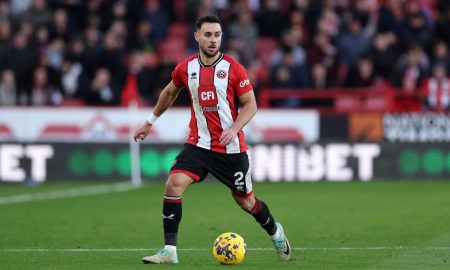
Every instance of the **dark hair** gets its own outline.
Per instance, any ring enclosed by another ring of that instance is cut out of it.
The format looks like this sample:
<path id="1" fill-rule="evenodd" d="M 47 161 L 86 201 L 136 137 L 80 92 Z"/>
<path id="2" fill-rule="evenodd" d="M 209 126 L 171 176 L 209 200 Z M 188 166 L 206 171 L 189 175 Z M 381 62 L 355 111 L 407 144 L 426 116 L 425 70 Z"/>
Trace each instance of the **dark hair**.
<path id="1" fill-rule="evenodd" d="M 199 30 L 204 23 L 217 23 L 221 25 L 222 26 L 220 19 L 217 16 L 213 15 L 206 15 L 199 18 L 196 23 L 196 29 Z"/>

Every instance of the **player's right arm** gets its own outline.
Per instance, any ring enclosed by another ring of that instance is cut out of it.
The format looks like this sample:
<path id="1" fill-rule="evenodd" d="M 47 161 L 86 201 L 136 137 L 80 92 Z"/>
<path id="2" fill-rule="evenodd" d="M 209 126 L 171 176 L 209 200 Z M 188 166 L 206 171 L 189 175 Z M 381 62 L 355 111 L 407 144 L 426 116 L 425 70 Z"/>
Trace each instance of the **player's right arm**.
<path id="1" fill-rule="evenodd" d="M 177 87 L 172 80 L 163 90 L 160 95 L 158 100 L 155 106 L 153 113 L 154 116 L 157 117 L 161 116 L 173 103 L 176 99 L 179 93 L 181 88 Z M 147 120 L 135 131 L 133 136 L 135 141 L 139 140 L 144 140 L 148 135 L 152 126 L 152 124 Z"/>
<path id="2" fill-rule="evenodd" d="M 177 87 L 172 80 L 163 90 L 161 93 L 157 102 L 154 109 L 153 114 L 158 117 L 162 115 L 173 103 L 176 99 L 179 93 L 181 88 Z"/>

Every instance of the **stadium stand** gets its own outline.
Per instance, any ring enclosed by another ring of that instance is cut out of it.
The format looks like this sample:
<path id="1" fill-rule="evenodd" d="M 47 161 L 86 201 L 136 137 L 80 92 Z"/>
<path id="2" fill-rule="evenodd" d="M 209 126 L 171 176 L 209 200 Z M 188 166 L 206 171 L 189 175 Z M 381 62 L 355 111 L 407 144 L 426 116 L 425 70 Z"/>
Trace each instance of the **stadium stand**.
<path id="1" fill-rule="evenodd" d="M 449 47 L 450 43 L 450 3 L 443 0 L 411 0 L 405 1 L 371 0 L 340 1 L 268 0 L 261 1 L 247 0 L 212 1 L 197 0 L 181 1 L 139 0 L 135 1 L 119 0 L 70 1 L 60 0 L 38 0 L 20 1 L 0 0 L 0 106 L 126 106 L 131 97 L 139 97 L 141 106 L 151 106 L 162 87 L 170 80 L 170 71 L 180 60 L 197 50 L 192 37 L 193 25 L 196 16 L 206 13 L 218 14 L 223 20 L 224 28 L 223 51 L 239 59 L 247 68 L 261 107 L 315 108 L 333 113 L 358 110 L 371 111 L 446 111 L 450 108 L 448 80 L 450 69 Z M 136 53 L 143 59 L 142 64 L 131 65 L 130 57 Z"/>

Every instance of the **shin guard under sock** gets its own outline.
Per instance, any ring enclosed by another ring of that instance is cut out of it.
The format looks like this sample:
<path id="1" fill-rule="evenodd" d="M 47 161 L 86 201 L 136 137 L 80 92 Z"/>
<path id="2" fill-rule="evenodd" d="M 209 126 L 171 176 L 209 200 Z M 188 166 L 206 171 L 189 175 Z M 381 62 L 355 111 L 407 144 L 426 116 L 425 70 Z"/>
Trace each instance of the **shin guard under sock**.
<path id="1" fill-rule="evenodd" d="M 249 212 L 261 226 L 269 235 L 274 235 L 276 232 L 277 228 L 275 224 L 275 221 L 269 210 L 268 206 L 262 201 L 256 198 L 255 197 L 256 200 L 254 208 Z"/>
<path id="2" fill-rule="evenodd" d="M 178 227 L 182 217 L 182 200 L 181 196 L 171 196 L 165 195 L 164 198 L 162 218 L 163 218 L 164 233 L 165 245 L 169 245 L 176 246 L 177 242 Z"/>

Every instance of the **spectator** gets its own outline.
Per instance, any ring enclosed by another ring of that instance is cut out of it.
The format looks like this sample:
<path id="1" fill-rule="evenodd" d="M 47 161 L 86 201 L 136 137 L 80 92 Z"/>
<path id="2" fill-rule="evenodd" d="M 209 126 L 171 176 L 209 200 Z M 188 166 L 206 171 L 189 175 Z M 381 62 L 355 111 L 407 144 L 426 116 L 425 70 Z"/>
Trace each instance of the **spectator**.
<path id="1" fill-rule="evenodd" d="M 102 36 L 102 33 L 96 24 L 92 24 L 84 31 L 84 35 L 83 37 L 85 46 L 84 55 L 88 61 L 83 62 L 84 68 L 89 76 L 89 77 L 93 77 L 95 71 L 99 65 L 99 55 L 103 49 L 101 40 Z"/>
<path id="2" fill-rule="evenodd" d="M 238 44 L 238 48 L 240 55 L 244 55 L 242 61 L 248 63 L 254 57 L 256 49 L 256 41 L 258 37 L 258 31 L 256 26 L 253 22 L 252 15 L 250 11 L 243 11 L 238 14 L 238 20 L 230 24 L 229 29 L 229 34 L 230 38 L 235 40 Z"/>
<path id="3" fill-rule="evenodd" d="M 378 20 L 377 27 L 378 31 L 382 33 L 387 32 L 391 32 L 397 34 L 395 35 L 400 35 L 402 30 L 402 22 L 404 13 L 401 1 L 393 0 L 389 0 L 381 2 L 380 7 L 378 10 Z"/>
<path id="4" fill-rule="evenodd" d="M 285 30 L 292 28 L 299 29 L 299 32 L 300 30 L 303 37 L 307 36 L 306 33 L 307 33 L 306 28 L 304 22 L 305 18 L 304 17 L 304 11 L 301 9 L 293 9 L 289 11 L 287 18 L 284 20 L 282 29 Z"/>
<path id="5" fill-rule="evenodd" d="M 11 1 L 11 11 L 14 16 L 18 16 L 22 14 L 29 9 L 32 3 L 32 0 L 21 0 L 19 1 Z"/>
<path id="6" fill-rule="evenodd" d="M 49 6 L 54 10 L 62 9 L 66 12 L 67 20 L 67 27 L 71 37 L 74 34 L 79 34 L 84 26 L 85 20 L 86 19 L 85 6 L 88 1 L 72 0 L 49 0 Z M 70 40 L 66 40 L 67 43 Z"/>
<path id="7" fill-rule="evenodd" d="M 314 63 L 311 68 L 310 75 L 311 73 L 310 85 L 307 87 L 313 88 L 319 91 L 322 91 L 334 86 L 333 82 L 329 79 L 330 75 L 328 74 L 326 65 L 322 63 Z M 302 100 L 302 107 L 329 107 L 333 106 L 333 99 L 316 99 L 312 100 Z"/>
<path id="8" fill-rule="evenodd" d="M 38 106 L 59 105 L 62 101 L 62 96 L 60 90 L 50 83 L 48 76 L 48 73 L 45 67 L 38 67 L 34 70 L 33 77 L 33 81 L 31 86 L 30 95 L 30 105 Z"/>
<path id="9" fill-rule="evenodd" d="M 305 12 L 308 8 L 310 5 L 310 0 L 292 0 L 289 6 L 289 11 L 295 10 L 299 10 L 303 12 Z"/>
<path id="10" fill-rule="evenodd" d="M 340 29 L 341 25 L 341 19 L 338 15 L 331 7 L 327 6 L 322 10 L 319 19 L 317 22 L 317 27 L 315 28 L 315 32 L 322 32 L 327 33 L 327 34 L 333 41 L 336 40 L 339 34 Z"/>
<path id="11" fill-rule="evenodd" d="M 375 76 L 374 75 L 373 61 L 367 56 L 361 56 L 358 60 L 356 65 L 351 68 L 347 75 L 346 79 L 344 83 L 344 87 L 351 87 L 349 88 L 358 87 L 369 87 L 373 85 Z"/>
<path id="12" fill-rule="evenodd" d="M 280 37 L 280 29 L 282 29 L 283 17 L 282 13 L 281 13 L 278 1 L 274 0 L 263 0 L 262 3 L 262 7 L 259 14 L 257 15 L 256 19 L 259 31 L 260 31 L 260 36 L 265 37 L 271 37 L 276 38 Z"/>
<path id="13" fill-rule="evenodd" d="M 33 25 L 29 22 L 25 21 L 21 21 L 17 27 L 14 27 L 18 29 L 16 32 L 17 33 L 22 33 L 27 39 L 28 40 L 30 39 L 33 33 L 33 31 L 37 28 L 33 28 Z M 45 25 L 41 25 L 44 26 L 45 28 Z"/>
<path id="14" fill-rule="evenodd" d="M 171 59 L 168 55 L 164 55 L 160 60 L 158 64 L 155 69 L 155 79 L 154 81 L 155 89 L 153 93 L 155 101 L 159 96 L 165 85 L 170 82 L 172 78 L 171 73 L 175 67 L 176 63 L 174 59 Z M 189 104 L 189 96 L 186 91 L 181 90 L 179 94 L 182 98 L 177 98 L 174 104 L 180 106 Z"/>
<path id="15" fill-rule="evenodd" d="M 0 23 L 7 22 L 11 20 L 10 4 L 9 1 L 3 1 L 5 0 L 1 1 L 0 2 Z"/>
<path id="16" fill-rule="evenodd" d="M 447 44 L 444 41 L 440 40 L 442 41 L 437 41 L 434 46 L 431 57 L 432 57 L 431 61 L 431 65 L 433 66 L 440 65 L 444 66 L 446 69 L 446 73 L 450 75 L 450 58 Z"/>
<path id="17" fill-rule="evenodd" d="M 420 10 L 420 6 L 414 1 L 409 1 L 416 4 L 410 6 L 417 5 L 418 10 L 414 9 L 410 11 L 412 13 L 408 13 L 404 19 L 404 26 L 402 30 L 401 37 L 402 43 L 405 48 L 410 44 L 417 44 L 421 47 L 428 52 L 431 50 L 432 32 L 426 21 L 425 14 Z"/>
<path id="18" fill-rule="evenodd" d="M 109 21 L 119 21 L 117 20 L 124 21 L 128 21 L 131 23 L 133 19 L 127 15 L 129 14 L 128 10 L 127 1 L 123 0 L 116 0 L 118 1 L 114 1 L 112 6 Z"/>
<path id="19" fill-rule="evenodd" d="M 348 25 L 346 30 L 339 39 L 338 44 L 339 54 L 340 60 L 340 64 L 346 67 L 349 67 L 356 64 L 357 59 L 362 55 L 368 52 L 370 48 L 371 44 L 371 36 L 363 31 L 363 26 L 361 21 L 357 19 L 351 19 Z"/>
<path id="20" fill-rule="evenodd" d="M 84 62 L 88 62 L 90 60 L 85 59 L 85 54 L 86 46 L 81 37 L 79 37 L 75 36 L 66 47 L 66 51 L 65 58 L 73 62 L 79 62 L 84 66 L 87 64 Z"/>
<path id="21" fill-rule="evenodd" d="M 430 110 L 438 112 L 449 111 L 450 107 L 450 82 L 446 71 L 446 67 L 441 64 L 436 64 L 433 68 L 432 75 L 429 79 L 425 80 L 423 92 L 424 92 L 424 105 L 426 110 Z"/>
<path id="22" fill-rule="evenodd" d="M 156 41 L 160 41 L 164 39 L 166 35 L 169 22 L 169 18 L 165 10 L 161 8 L 159 0 L 146 0 L 145 9 L 145 18 L 149 21 L 152 26 L 158 26 L 153 28 L 154 36 Z"/>
<path id="23" fill-rule="evenodd" d="M 49 60 L 49 64 L 52 68 L 56 69 L 60 69 L 62 65 L 64 57 L 65 45 L 65 41 L 61 38 L 55 38 L 47 47 L 44 52 L 43 52 L 48 59 Z"/>
<path id="24" fill-rule="evenodd" d="M 311 74 L 310 84 L 309 87 L 317 89 L 324 89 L 329 88 L 334 86 L 332 82 L 332 81 L 329 80 L 329 75 L 327 71 L 328 70 L 325 64 L 318 62 L 319 63 L 314 63 L 311 68 L 310 74 Z"/>
<path id="25" fill-rule="evenodd" d="M 320 0 L 316 1 L 304 0 L 281 1 L 275 0 L 239 0 L 235 1 L 219 0 L 200 0 L 178 1 L 144 0 L 137 1 L 121 0 L 60 1 L 34 0 L 24 0 L 18 1 L 0 0 L 0 72 L 11 69 L 16 79 L 17 104 L 30 104 L 33 71 L 38 67 L 46 69 L 48 82 L 53 88 L 62 89 L 65 98 L 86 97 L 97 72 L 101 68 L 107 68 L 119 95 L 134 75 L 125 65 L 127 59 L 135 59 L 134 51 L 145 51 L 143 70 L 150 68 L 152 81 L 151 86 L 141 87 L 151 92 L 141 93 L 148 104 L 169 78 L 158 75 L 160 71 L 172 66 L 175 58 L 185 54 L 185 47 L 164 45 L 180 45 L 184 38 L 177 35 L 177 27 L 171 28 L 171 35 L 166 37 L 170 22 L 182 23 L 190 19 L 186 14 L 221 13 L 230 34 L 224 42 L 226 51 L 240 59 L 258 81 L 258 87 L 268 84 L 309 86 L 314 85 L 320 89 L 323 85 L 343 85 L 347 86 L 366 85 L 371 80 L 361 80 L 357 72 L 358 60 L 362 55 L 368 55 L 373 63 L 374 76 L 392 80 L 393 85 L 416 94 L 430 66 L 445 65 L 449 75 L 450 63 L 448 52 L 450 42 L 450 4 L 442 0 L 438 0 L 433 5 L 424 0 L 398 0 L 370 1 L 364 0 L 342 1 Z M 258 37 L 270 37 L 277 49 L 271 48 L 264 61 L 254 58 L 254 54 L 258 49 Z M 137 84 L 149 85 L 140 78 L 147 71 L 136 72 Z M 422 53 L 409 52 L 412 44 L 418 44 Z M 285 56 L 285 49 L 292 52 L 290 57 Z M 291 58 L 293 65 L 286 64 L 287 58 Z M 278 72 L 277 76 L 269 74 L 269 70 Z M 378 32 L 373 36 L 376 23 Z M 325 72 L 326 83 L 322 80 Z M 436 27 L 433 33 L 434 18 Z M 121 103 L 118 97 L 116 104 Z M 418 66 L 416 58 L 420 58 Z"/>
<path id="26" fill-rule="evenodd" d="M 282 37 L 282 41 L 280 47 L 276 50 L 274 52 L 271 57 L 270 64 L 271 67 L 277 66 L 283 62 L 284 55 L 286 50 L 290 50 L 292 53 L 293 61 L 297 67 L 306 64 L 306 53 L 304 49 L 300 46 L 300 42 L 299 37 L 292 29 L 290 29 L 283 32 Z"/>
<path id="27" fill-rule="evenodd" d="M 102 31 L 106 31 L 109 27 L 110 21 L 108 16 L 109 14 L 109 9 L 103 1 L 104 0 L 90 0 L 85 2 L 84 12 L 83 12 L 85 20 L 84 28 L 95 27 Z"/>
<path id="28" fill-rule="evenodd" d="M 449 46 L 450 48 L 450 4 L 445 5 L 447 6 L 443 5 L 441 9 L 440 7 L 437 11 L 438 13 L 436 24 L 435 33 L 436 37 L 446 42 L 448 48 Z"/>
<path id="29" fill-rule="evenodd" d="M 33 29 L 35 29 L 39 26 L 46 25 L 48 25 L 51 20 L 52 15 L 50 10 L 46 5 L 46 0 L 32 0 L 32 3 L 30 7 L 20 18 L 21 21 L 28 22 L 30 23 Z"/>
<path id="30" fill-rule="evenodd" d="M 400 57 L 396 64 L 394 74 L 394 78 L 393 80 L 394 86 L 401 87 L 405 92 L 410 94 L 414 93 L 417 89 L 422 83 L 424 78 L 428 72 L 429 62 L 428 58 L 420 46 L 416 45 L 412 45 L 405 54 Z"/>
<path id="31" fill-rule="evenodd" d="M 88 105 L 104 106 L 107 105 L 118 105 L 120 97 L 120 89 L 118 85 L 115 81 L 111 76 L 111 74 L 107 68 L 102 68 L 102 67 L 97 70 L 93 79 L 90 85 L 90 89 L 86 95 L 85 99 Z"/>
<path id="32" fill-rule="evenodd" d="M 46 71 L 49 83 L 51 85 L 58 89 L 62 90 L 61 83 L 61 71 L 59 66 L 57 67 L 52 66 L 51 61 L 47 54 L 40 54 L 38 60 L 38 67 L 43 67 Z"/>
<path id="33" fill-rule="evenodd" d="M 143 50 L 147 52 L 151 52 L 155 51 L 155 39 L 153 29 L 153 25 L 147 20 L 140 20 L 137 26 L 135 35 L 132 38 L 130 47 L 133 49 L 139 50 Z"/>
<path id="34" fill-rule="evenodd" d="M 61 8 L 54 11 L 52 21 L 49 26 L 48 28 L 50 39 L 60 38 L 67 42 L 70 40 L 70 37 L 73 33 L 73 29 L 69 23 L 68 15 L 67 14 L 66 10 L 65 10 Z"/>
<path id="35" fill-rule="evenodd" d="M 337 54 L 337 50 L 335 46 L 331 42 L 329 36 L 323 32 L 318 32 L 313 38 L 312 42 L 309 47 L 307 57 L 308 55 L 308 65 L 311 67 L 317 64 L 323 65 L 326 69 L 326 73 L 331 81 L 335 82 L 336 80 L 337 63 L 338 63 L 336 58 Z"/>
<path id="36" fill-rule="evenodd" d="M 111 25 L 109 31 L 113 33 L 115 37 L 118 44 L 118 46 L 121 50 L 126 51 L 127 47 L 126 48 L 128 37 L 128 30 L 126 24 L 126 22 L 122 20 L 115 20 Z"/>
<path id="37" fill-rule="evenodd" d="M 97 60 L 98 67 L 105 67 L 109 69 L 110 73 L 115 79 L 116 83 L 118 83 L 120 88 L 122 87 L 125 81 L 126 76 L 127 72 L 126 68 L 124 64 L 124 60 L 126 57 L 123 36 L 119 35 L 112 31 L 108 31 L 105 35 L 103 41 L 103 45 L 102 50 L 97 56 L 98 62 Z"/>
<path id="38" fill-rule="evenodd" d="M 253 58 L 250 59 L 244 55 L 244 51 L 242 51 L 242 42 L 240 42 L 240 40 L 236 38 L 231 37 L 227 39 L 226 47 L 226 51 L 230 56 L 234 58 L 245 66 L 248 66 L 253 59 Z"/>
<path id="39" fill-rule="evenodd" d="M 323 1 L 296 0 L 294 0 L 291 4 L 290 10 L 295 9 L 300 9 L 304 11 L 304 24 L 306 29 L 306 33 L 310 36 L 307 36 L 311 39 L 314 34 L 315 33 L 320 32 L 316 29 L 318 29 L 318 22 L 321 16 L 323 8 Z M 295 3 L 297 2 L 306 2 L 304 3 Z"/>
<path id="40" fill-rule="evenodd" d="M 15 75 L 16 79 L 18 83 L 17 87 L 19 92 L 18 96 L 29 96 L 25 89 L 29 89 L 29 82 L 34 68 L 37 63 L 37 53 L 29 45 L 26 35 L 22 33 L 17 33 L 13 38 L 12 44 L 11 48 L 7 51 L 5 64 L 8 68 L 12 69 Z"/>
<path id="41" fill-rule="evenodd" d="M 17 104 L 17 94 L 14 73 L 12 70 L 8 69 L 9 70 L 5 70 L 1 73 L 0 88 L 0 105 L 8 105 L 12 106 Z"/>
<path id="42" fill-rule="evenodd" d="M 78 62 L 74 62 L 70 60 L 66 59 L 63 63 L 61 69 L 62 73 L 61 80 L 62 90 L 64 95 L 64 99 L 72 99 L 82 97 L 79 89 L 81 76 L 83 69 L 82 65 Z"/>
<path id="43" fill-rule="evenodd" d="M 373 37 L 376 31 L 377 31 L 377 27 L 378 17 L 377 18 L 378 3 L 377 1 L 357 0 L 354 5 L 354 9 L 352 9 L 352 14 L 354 14 L 354 18 L 362 22 L 364 34 L 368 36 Z"/>
<path id="44" fill-rule="evenodd" d="M 389 79 L 395 66 L 395 64 L 399 56 L 399 49 L 396 44 L 397 38 L 394 33 L 390 32 L 385 32 L 381 33 L 377 33 L 374 38 L 373 44 L 369 54 L 373 63 L 375 76 L 380 77 L 386 80 Z"/>
<path id="45" fill-rule="evenodd" d="M 370 25 L 371 17 L 372 19 L 371 12 L 370 1 L 364 0 L 356 0 L 349 8 L 350 17 L 351 16 L 355 19 L 359 20 L 364 28 L 366 28 Z"/>
<path id="46" fill-rule="evenodd" d="M 36 50 L 39 54 L 44 53 L 49 45 L 50 41 L 49 31 L 47 27 L 43 26 L 39 26 L 34 32 L 33 39 L 33 45 Z"/>
<path id="47" fill-rule="evenodd" d="M 11 26 L 9 22 L 7 21 L 3 21 L 5 22 L 0 22 L 0 71 L 6 68 L 7 55 L 7 51 L 8 51 L 11 45 Z"/>
<path id="48" fill-rule="evenodd" d="M 217 5 L 217 1 L 203 0 L 185 0 L 184 3 L 184 7 L 186 16 L 185 16 L 188 24 L 190 25 L 194 25 L 197 17 L 207 14 L 216 14 L 218 10 L 216 10 L 216 5 L 219 9 L 221 5 Z M 230 8 L 231 12 L 235 11 L 234 10 L 234 6 L 233 8 Z"/>
<path id="49" fill-rule="evenodd" d="M 293 51 L 290 47 L 284 47 L 283 55 L 283 59 L 281 63 L 275 66 L 271 71 L 271 81 L 270 86 L 273 88 L 278 89 L 285 88 L 296 89 L 308 86 L 308 76 L 307 71 L 305 65 L 298 65 L 295 61 Z M 300 100 L 296 98 L 291 98 L 287 100 L 280 101 L 273 105 L 284 107 L 296 107 L 300 105 Z"/>
<path id="50" fill-rule="evenodd" d="M 146 54 L 139 51 L 134 51 L 130 57 L 130 61 L 128 69 L 128 73 L 125 85 L 121 93 L 121 106 L 127 106 L 131 100 L 135 100 L 141 105 L 155 104 L 155 90 L 156 86 L 154 84 L 156 79 L 155 77 L 154 70 L 146 66 Z"/>

